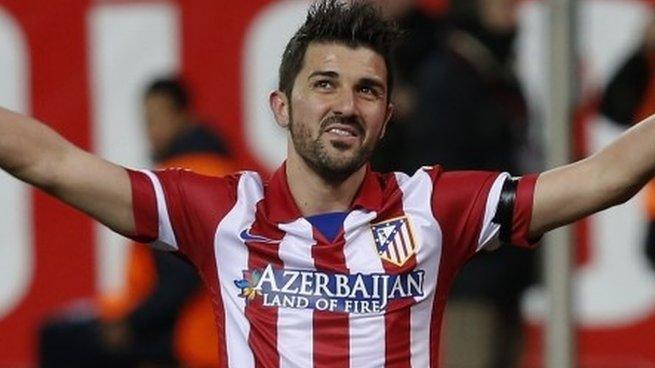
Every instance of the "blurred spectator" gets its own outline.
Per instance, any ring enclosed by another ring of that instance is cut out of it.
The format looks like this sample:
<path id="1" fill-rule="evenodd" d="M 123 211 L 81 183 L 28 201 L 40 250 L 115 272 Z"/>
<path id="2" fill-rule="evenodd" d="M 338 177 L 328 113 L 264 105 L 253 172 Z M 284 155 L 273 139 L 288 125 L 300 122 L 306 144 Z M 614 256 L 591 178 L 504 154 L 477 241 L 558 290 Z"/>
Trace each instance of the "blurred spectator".
<path id="1" fill-rule="evenodd" d="M 73 308 L 62 315 L 48 321 L 42 329 L 40 350 L 42 367 L 141 367 L 154 365 L 158 367 L 209 367 L 218 365 L 216 333 L 210 298 L 203 290 L 197 273 L 190 264 L 170 253 L 159 252 L 135 243 L 130 248 L 126 288 L 117 295 L 101 296 L 99 303 L 89 308 Z M 157 168 L 181 167 L 209 175 L 222 175 L 233 171 L 224 144 L 206 126 L 192 123 L 187 92 L 181 83 L 173 79 L 161 79 L 153 82 L 146 91 L 144 98 L 145 117 L 151 152 Z"/>
<path id="2" fill-rule="evenodd" d="M 414 168 L 430 163 L 439 163 L 449 170 L 490 170 L 507 171 L 516 176 L 524 173 L 521 156 L 527 144 L 528 132 L 527 106 L 514 69 L 514 42 L 517 31 L 517 0 L 456 0 L 450 4 L 442 50 L 433 54 L 424 64 L 420 74 L 416 117 L 408 129 L 408 148 Z M 444 344 L 445 367 L 465 368 L 490 367 L 505 368 L 518 366 L 521 337 L 520 297 L 523 291 L 535 280 L 535 254 L 516 247 L 505 246 L 493 252 L 482 252 L 468 263 L 455 280 L 445 315 Z"/>
<path id="3" fill-rule="evenodd" d="M 628 127 L 651 115 L 655 109 L 655 15 L 653 15 L 644 33 L 643 40 L 610 80 L 601 101 L 601 112 L 612 121 L 624 127 Z M 651 182 L 646 188 L 646 204 L 648 219 L 648 227 L 645 244 L 645 251 L 651 266 L 655 269 L 655 182 Z"/>
<path id="4" fill-rule="evenodd" d="M 416 89 L 417 81 L 420 76 L 418 72 L 420 66 L 430 54 L 436 51 L 439 46 L 442 24 L 441 20 L 422 9 L 418 4 L 418 0 L 368 0 L 371 2 L 379 4 L 386 16 L 397 21 L 404 34 L 402 39 L 395 52 L 394 57 L 396 65 L 396 71 L 393 101 L 395 109 L 392 121 L 388 124 L 387 131 L 372 159 L 372 164 L 375 169 L 382 172 L 395 171 L 406 171 L 410 170 L 406 148 L 406 126 L 411 123 L 414 116 L 416 104 Z"/>

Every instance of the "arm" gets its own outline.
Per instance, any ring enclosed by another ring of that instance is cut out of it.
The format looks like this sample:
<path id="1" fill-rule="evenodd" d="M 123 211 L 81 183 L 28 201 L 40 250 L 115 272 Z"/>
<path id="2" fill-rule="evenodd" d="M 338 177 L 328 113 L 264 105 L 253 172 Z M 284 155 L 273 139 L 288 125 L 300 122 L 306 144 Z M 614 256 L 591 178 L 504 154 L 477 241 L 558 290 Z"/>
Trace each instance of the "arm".
<path id="1" fill-rule="evenodd" d="M 45 125 L 37 121 L 4 109 L 0 107 L 0 167 L 17 178 L 41 189 L 80 210 L 90 215 L 119 233 L 130 236 L 134 231 L 134 222 L 132 208 L 131 188 L 129 178 L 125 169 L 94 156 L 76 147 Z"/>
<path id="2" fill-rule="evenodd" d="M 584 160 L 551 170 L 542 174 L 539 178 L 535 189 L 533 213 L 530 228 L 530 237 L 534 238 L 552 229 L 572 222 L 591 214 L 626 201 L 637 193 L 655 174 L 655 114 L 630 129 L 610 145 L 598 153 Z"/>

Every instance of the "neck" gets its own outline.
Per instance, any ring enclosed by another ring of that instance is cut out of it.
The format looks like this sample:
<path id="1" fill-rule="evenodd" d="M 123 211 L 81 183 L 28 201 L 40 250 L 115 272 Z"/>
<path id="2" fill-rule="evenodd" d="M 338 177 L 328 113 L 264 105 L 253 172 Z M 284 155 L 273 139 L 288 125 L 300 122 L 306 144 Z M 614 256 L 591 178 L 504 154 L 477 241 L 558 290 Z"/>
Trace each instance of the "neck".
<path id="1" fill-rule="evenodd" d="M 347 211 L 351 204 L 366 174 L 366 166 L 362 167 L 344 180 L 339 182 L 329 182 L 325 180 L 307 165 L 303 159 L 295 155 L 290 155 L 286 164 L 286 176 L 290 191 L 302 215 L 307 216 L 331 212 L 340 212 Z"/>

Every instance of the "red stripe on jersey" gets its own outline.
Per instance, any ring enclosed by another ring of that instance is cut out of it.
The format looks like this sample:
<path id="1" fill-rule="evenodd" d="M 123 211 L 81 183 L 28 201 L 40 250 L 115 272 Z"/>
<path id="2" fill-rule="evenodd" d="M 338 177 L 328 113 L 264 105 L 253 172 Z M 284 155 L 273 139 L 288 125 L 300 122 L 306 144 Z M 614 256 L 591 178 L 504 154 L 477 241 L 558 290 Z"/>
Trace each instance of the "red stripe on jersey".
<path id="1" fill-rule="evenodd" d="M 204 207 L 197 212 L 200 219 L 201 218 L 211 219 L 203 229 L 197 240 L 196 248 L 207 251 L 203 252 L 194 252 L 195 264 L 204 283 L 206 288 L 211 296 L 213 310 L 217 328 L 218 356 L 219 368 L 228 368 L 227 345 L 225 327 L 225 312 L 218 274 L 216 259 L 214 239 L 215 234 L 220 222 L 236 203 L 236 195 L 228 196 L 220 195 L 218 190 L 213 190 L 201 196 L 198 200 L 208 204 L 222 203 L 220 210 L 215 205 Z M 238 176 L 229 177 L 230 188 L 236 193 L 236 187 L 238 180 Z"/>
<path id="2" fill-rule="evenodd" d="M 272 368 L 279 367 L 279 355 L 277 347 L 277 331 L 278 313 L 276 308 L 262 306 L 263 298 L 256 298 L 248 302 L 244 312 L 250 324 L 250 333 L 248 339 L 255 361 L 255 368 L 263 367 Z M 279 269 L 283 268 L 283 263 L 279 257 L 279 243 L 245 242 L 248 249 L 248 270 L 264 270 L 269 264 L 274 268 Z M 262 201 L 257 204 L 256 218 L 250 229 L 251 234 L 262 236 L 269 239 L 278 240 L 283 239 L 284 233 L 262 217 Z"/>
<path id="3" fill-rule="evenodd" d="M 314 363 L 314 368 L 349 367 L 349 315 L 345 313 L 338 313 L 315 310 L 313 314 L 313 325 L 314 343 L 313 347 Z M 312 255 L 316 269 L 322 272 L 348 274 L 344 252 L 345 242 L 342 231 L 333 243 L 328 242 L 320 232 L 314 229 L 313 233 L 317 244 L 312 247 Z"/>
<path id="4" fill-rule="evenodd" d="M 385 368 L 411 368 L 411 350 L 410 346 L 411 338 L 411 310 L 410 306 L 415 302 L 413 298 L 389 301 L 385 315 Z M 389 177 L 385 190 L 391 193 L 397 193 L 397 195 L 389 196 L 384 196 L 389 198 L 380 213 L 374 222 L 376 223 L 406 215 L 404 214 L 402 193 L 394 176 Z M 384 260 L 382 260 L 385 273 L 392 275 L 409 273 L 416 268 L 416 255 L 414 254 L 400 266 Z M 395 236 L 403 236 L 399 233 Z"/>
<path id="5" fill-rule="evenodd" d="M 130 180 L 132 193 L 132 202 L 134 221 L 134 234 L 129 234 L 130 238 L 138 242 L 149 243 L 155 241 L 158 235 L 158 221 L 155 191 L 150 180 L 147 175 L 141 172 L 126 169 Z"/>
<path id="6" fill-rule="evenodd" d="M 442 251 L 437 282 L 437 294 L 433 308 L 430 332 L 430 367 L 438 368 L 441 323 L 448 293 L 459 270 L 474 253 L 477 248 L 479 236 L 482 228 L 487 199 L 493 183 L 499 173 L 481 172 L 453 172 L 445 173 L 439 168 L 427 171 L 435 183 L 432 195 L 432 210 L 435 218 L 441 227 L 442 235 Z"/>
<path id="7" fill-rule="evenodd" d="M 218 356 L 219 368 L 227 368 L 228 357 L 227 356 L 227 348 L 225 328 L 225 310 L 223 304 L 221 291 L 218 278 L 218 274 L 215 262 L 210 262 L 205 268 L 205 269 L 199 272 L 211 297 L 214 316 L 217 328 Z M 214 253 L 212 256 L 215 259 Z"/>

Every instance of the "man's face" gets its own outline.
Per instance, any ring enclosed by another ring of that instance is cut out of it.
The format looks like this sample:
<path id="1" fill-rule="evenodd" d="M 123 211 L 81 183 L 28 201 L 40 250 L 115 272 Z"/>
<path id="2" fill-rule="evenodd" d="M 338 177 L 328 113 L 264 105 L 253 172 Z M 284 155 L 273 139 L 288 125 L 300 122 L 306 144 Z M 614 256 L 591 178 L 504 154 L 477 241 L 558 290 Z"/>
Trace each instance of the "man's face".
<path id="1" fill-rule="evenodd" d="M 171 142 L 184 126 L 186 123 L 186 113 L 178 109 L 167 95 L 158 93 L 154 93 L 146 96 L 144 103 L 144 110 L 147 129 L 147 133 L 152 153 L 156 158 L 164 154 Z"/>
<path id="2" fill-rule="evenodd" d="M 388 102 L 387 89 L 387 70 L 383 57 L 368 48 L 360 47 L 354 49 L 344 45 L 332 43 L 316 43 L 309 46 L 306 52 L 303 67 L 296 78 L 289 103 L 289 126 L 293 149 L 290 154 L 296 153 L 311 167 L 326 180 L 337 181 L 343 180 L 359 169 L 370 157 L 383 132 L 392 110 Z"/>

